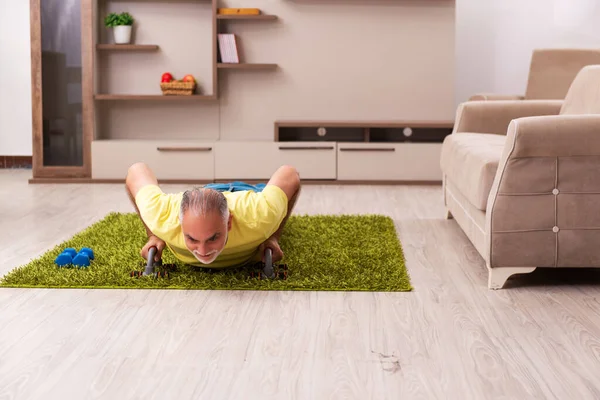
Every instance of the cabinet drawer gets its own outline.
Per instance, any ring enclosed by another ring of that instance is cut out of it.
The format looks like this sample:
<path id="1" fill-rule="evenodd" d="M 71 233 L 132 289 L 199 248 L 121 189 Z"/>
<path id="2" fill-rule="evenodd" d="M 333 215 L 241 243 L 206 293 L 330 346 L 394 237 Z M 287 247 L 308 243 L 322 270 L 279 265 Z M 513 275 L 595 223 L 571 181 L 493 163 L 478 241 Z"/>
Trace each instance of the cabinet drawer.
<path id="1" fill-rule="evenodd" d="M 214 142 L 178 141 L 124 140 L 100 140 L 92 142 L 92 177 L 96 179 L 125 179 L 129 166 L 136 162 L 145 162 L 152 170 L 158 179 L 205 180 L 214 180 Z"/>
<path id="2" fill-rule="evenodd" d="M 297 168 L 302 179 L 336 179 L 336 143 L 296 142 L 292 143 L 272 142 L 216 142 L 215 147 L 215 180 L 241 180 L 245 179 L 252 180 L 256 179 L 265 180 L 269 179 L 279 166 L 287 164 Z"/>
<path id="3" fill-rule="evenodd" d="M 350 143 L 346 144 L 338 143 L 338 180 L 388 180 L 411 181 L 438 181 L 442 179 L 440 161 L 441 143 L 409 143 L 395 144 L 373 143 Z"/>

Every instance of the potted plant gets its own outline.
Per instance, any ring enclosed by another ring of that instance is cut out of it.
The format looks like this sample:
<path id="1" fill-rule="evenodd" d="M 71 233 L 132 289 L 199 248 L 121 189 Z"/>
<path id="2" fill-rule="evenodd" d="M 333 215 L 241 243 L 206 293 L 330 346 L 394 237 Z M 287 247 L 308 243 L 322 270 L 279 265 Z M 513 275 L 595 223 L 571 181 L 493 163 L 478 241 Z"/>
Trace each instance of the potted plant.
<path id="1" fill-rule="evenodd" d="M 112 13 L 108 14 L 105 18 L 105 26 L 109 28 L 113 28 L 114 40 L 116 44 L 128 44 L 131 40 L 131 36 L 132 26 L 134 22 L 134 18 L 127 12 L 120 13 Z"/>

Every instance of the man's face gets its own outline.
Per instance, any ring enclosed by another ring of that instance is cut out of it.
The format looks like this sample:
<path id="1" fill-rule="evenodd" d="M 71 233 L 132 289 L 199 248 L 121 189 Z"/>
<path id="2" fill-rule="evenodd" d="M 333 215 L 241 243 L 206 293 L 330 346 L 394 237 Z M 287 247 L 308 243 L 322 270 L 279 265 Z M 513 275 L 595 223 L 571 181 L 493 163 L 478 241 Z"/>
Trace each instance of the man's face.
<path id="1" fill-rule="evenodd" d="M 227 224 L 220 215 L 216 211 L 205 216 L 197 216 L 188 211 L 183 215 L 182 229 L 187 247 L 201 263 L 206 264 L 212 263 L 222 251 L 227 241 L 228 232 L 231 228 L 231 215 Z"/>

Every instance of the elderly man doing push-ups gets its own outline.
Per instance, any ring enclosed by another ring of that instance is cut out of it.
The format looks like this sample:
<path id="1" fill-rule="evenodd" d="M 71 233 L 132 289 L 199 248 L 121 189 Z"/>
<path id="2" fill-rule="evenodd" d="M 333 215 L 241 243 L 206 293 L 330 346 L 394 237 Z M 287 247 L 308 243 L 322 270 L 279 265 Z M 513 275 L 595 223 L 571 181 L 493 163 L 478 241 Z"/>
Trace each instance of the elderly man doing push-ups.
<path id="1" fill-rule="evenodd" d="M 205 187 L 196 188 L 177 193 L 164 193 L 158 185 L 157 179 L 149 167 L 143 163 L 136 163 L 129 168 L 126 180 L 126 188 L 132 202 L 146 229 L 148 241 L 141 251 L 141 256 L 146 260 L 150 247 L 156 247 L 155 261 L 160 260 L 162 252 L 166 245 L 178 260 L 191 265 L 219 268 L 242 265 L 248 262 L 261 260 L 264 248 L 269 246 L 273 251 L 273 262 L 281 260 L 283 254 L 278 243 L 284 226 L 297 200 L 300 190 L 300 179 L 297 170 L 290 166 L 283 166 L 278 169 L 261 191 L 246 190 L 234 191 L 221 191 Z"/>

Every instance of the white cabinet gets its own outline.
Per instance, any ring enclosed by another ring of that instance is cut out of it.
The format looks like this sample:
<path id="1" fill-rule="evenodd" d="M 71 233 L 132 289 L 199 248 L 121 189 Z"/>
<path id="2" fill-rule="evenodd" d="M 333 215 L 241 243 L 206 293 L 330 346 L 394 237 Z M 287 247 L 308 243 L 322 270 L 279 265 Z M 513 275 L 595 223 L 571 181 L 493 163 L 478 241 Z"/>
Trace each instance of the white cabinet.
<path id="1" fill-rule="evenodd" d="M 335 180 L 336 176 L 337 165 L 336 160 L 336 150 L 337 144 L 333 142 L 295 142 L 291 143 L 283 142 L 227 142 L 223 141 L 215 143 L 215 179 L 219 181 L 228 180 L 268 180 L 280 165 L 292 165 L 298 169 L 301 179 L 317 180 L 322 179 Z"/>
<path id="2" fill-rule="evenodd" d="M 92 178 L 97 179 L 125 179 L 129 167 L 136 162 L 143 162 L 148 164 L 158 179 L 185 180 L 214 180 L 214 158 L 215 142 L 190 141 L 126 140 L 98 140 L 92 142 Z"/>
<path id="3" fill-rule="evenodd" d="M 338 155 L 338 164 L 337 179 L 341 181 L 357 180 L 374 181 L 440 181 L 442 177 L 439 163 L 441 148 L 441 143 L 399 143 L 395 144 L 385 143 L 338 143 L 337 147 Z"/>
<path id="4" fill-rule="evenodd" d="M 439 164 L 442 143 L 323 142 L 307 141 L 300 142 L 220 141 L 213 142 L 172 140 L 168 141 L 148 140 L 97 140 L 92 143 L 92 179 L 125 179 L 128 167 L 138 161 L 147 163 L 160 180 L 203 181 L 268 180 L 280 166 L 288 164 L 297 168 L 302 180 L 336 180 L 341 183 L 351 181 L 441 181 L 442 176 Z"/>

